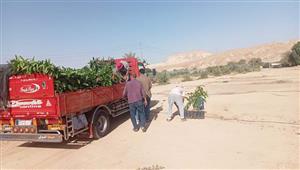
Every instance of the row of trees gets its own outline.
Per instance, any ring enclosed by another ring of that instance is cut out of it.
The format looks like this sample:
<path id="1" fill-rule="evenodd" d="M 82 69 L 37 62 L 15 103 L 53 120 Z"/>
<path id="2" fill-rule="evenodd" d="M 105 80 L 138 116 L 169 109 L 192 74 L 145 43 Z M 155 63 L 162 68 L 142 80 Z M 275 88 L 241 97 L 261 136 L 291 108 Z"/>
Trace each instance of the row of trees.
<path id="1" fill-rule="evenodd" d="M 208 67 L 205 69 L 198 69 L 194 68 L 190 70 L 188 69 L 182 69 L 178 70 L 174 69 L 173 71 L 165 71 L 158 73 L 157 78 L 157 82 L 160 84 L 165 84 L 169 83 L 169 79 L 174 78 L 182 78 L 182 81 L 190 81 L 192 80 L 191 76 L 196 77 L 199 79 L 209 78 L 207 77 L 212 76 L 220 76 L 229 74 L 234 73 L 244 73 L 256 71 L 260 71 L 260 69 L 264 64 L 260 58 L 252 58 L 254 59 L 250 59 L 247 63 L 247 61 L 243 59 L 237 62 L 229 62 L 225 65 L 217 66 L 212 66 Z"/>
<path id="2" fill-rule="evenodd" d="M 198 77 L 198 79 L 202 79 L 207 78 L 210 76 L 220 76 L 233 73 L 244 73 L 256 71 L 260 71 L 261 67 L 265 68 L 269 68 L 271 64 L 272 63 L 261 62 L 263 61 L 259 58 L 252 58 L 247 62 L 246 60 L 242 59 L 240 61 L 236 62 L 229 62 L 225 65 L 219 66 L 212 66 L 208 67 L 205 69 L 195 69 L 197 68 L 189 69 L 182 69 L 178 70 L 174 69 L 173 71 L 165 71 L 158 73 L 157 78 L 157 82 L 160 84 L 167 84 L 171 78 L 179 78 L 179 77 L 183 78 L 182 81 L 188 81 L 192 80 L 191 76 L 196 77 Z M 280 60 L 281 66 L 286 67 L 288 67 L 300 65 L 300 42 L 298 42 L 292 47 L 291 51 Z"/>

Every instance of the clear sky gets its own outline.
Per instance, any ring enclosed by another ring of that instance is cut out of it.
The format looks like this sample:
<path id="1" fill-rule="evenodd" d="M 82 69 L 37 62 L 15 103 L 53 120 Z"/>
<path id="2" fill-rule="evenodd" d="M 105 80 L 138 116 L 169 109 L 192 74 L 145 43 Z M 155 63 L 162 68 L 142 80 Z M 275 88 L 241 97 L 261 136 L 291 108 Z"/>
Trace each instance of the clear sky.
<path id="1" fill-rule="evenodd" d="M 27 1 L 1 0 L 1 63 L 5 63 L 12 58 L 15 54 L 30 57 L 34 56 L 38 59 L 48 58 L 57 64 L 74 67 L 80 67 L 87 63 L 91 57 L 108 56 L 117 58 L 130 51 L 134 52 L 139 56 L 143 56 L 149 63 L 155 63 L 165 60 L 167 56 L 174 53 L 195 50 L 201 50 L 214 53 L 236 48 L 247 47 L 277 41 L 285 41 L 299 38 L 299 1 L 170 1 L 72 1 Z"/>

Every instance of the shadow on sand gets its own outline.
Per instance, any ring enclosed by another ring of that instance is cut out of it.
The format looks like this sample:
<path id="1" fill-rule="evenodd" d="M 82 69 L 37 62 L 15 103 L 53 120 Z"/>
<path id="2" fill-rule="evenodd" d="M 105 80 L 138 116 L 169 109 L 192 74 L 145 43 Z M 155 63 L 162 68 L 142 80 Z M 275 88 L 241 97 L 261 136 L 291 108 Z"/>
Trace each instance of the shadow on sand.
<path id="1" fill-rule="evenodd" d="M 187 111 L 183 112 L 185 113 L 185 118 L 188 119 L 205 119 L 205 115 L 206 111 L 202 110 L 198 111 Z M 175 116 L 179 116 L 180 115 L 178 110 L 172 114 L 172 116 L 171 120 L 173 120 Z"/>
<path id="2" fill-rule="evenodd" d="M 82 134 L 81 134 L 69 139 L 68 141 L 64 141 L 60 143 L 51 143 L 31 142 L 27 142 L 20 145 L 17 147 L 25 147 L 42 148 L 46 148 L 65 149 L 79 149 L 93 142 L 95 140 L 93 139 L 88 138 L 88 133 L 86 132 Z M 116 117 L 111 119 L 110 132 L 117 128 L 122 124 L 129 119 L 130 119 L 130 115 L 129 112 Z M 162 107 L 158 107 L 158 108 L 152 110 L 150 114 L 150 122 L 146 125 L 147 130 L 153 120 L 156 120 L 160 111 L 162 111 Z M 151 108 L 157 105 L 160 102 L 157 100 L 152 100 L 150 106 Z M 110 134 L 108 132 L 107 136 Z"/>
<path id="3" fill-rule="evenodd" d="M 84 137 L 81 136 L 79 137 L 70 138 L 68 141 L 64 141 L 60 143 L 50 143 L 32 142 L 27 142 L 20 145 L 17 147 L 23 147 L 40 148 L 45 148 L 62 149 L 79 149 L 89 144 L 94 140 Z"/>
<path id="4" fill-rule="evenodd" d="M 151 110 L 150 115 L 149 122 L 146 123 L 146 129 L 147 131 L 150 126 L 152 122 L 152 121 L 157 119 L 159 114 L 163 109 L 162 110 L 162 106 L 158 107 L 154 109 Z M 160 102 L 157 100 L 153 100 L 152 102 L 151 100 L 151 104 L 150 106 L 151 108 L 158 104 Z"/>
<path id="5" fill-rule="evenodd" d="M 65 149 L 79 149 L 93 142 L 96 139 L 90 139 L 87 132 L 81 134 L 69 139 L 68 141 L 64 141 L 60 143 L 51 143 L 31 142 L 27 142 L 20 145 L 17 147 L 25 147 L 42 148 L 46 148 Z M 107 137 L 110 133 L 112 131 L 118 127 L 130 118 L 130 116 L 128 112 L 117 117 L 111 119 L 111 127 L 110 131 L 107 135 Z"/>

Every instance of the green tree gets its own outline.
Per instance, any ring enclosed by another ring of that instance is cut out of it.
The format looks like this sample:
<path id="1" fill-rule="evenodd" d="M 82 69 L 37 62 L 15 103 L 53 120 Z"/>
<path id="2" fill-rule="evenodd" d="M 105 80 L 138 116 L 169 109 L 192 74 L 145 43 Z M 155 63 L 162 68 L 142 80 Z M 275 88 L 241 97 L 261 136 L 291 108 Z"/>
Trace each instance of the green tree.
<path id="1" fill-rule="evenodd" d="M 227 66 L 228 68 L 231 72 L 235 72 L 238 68 L 238 64 L 235 62 L 231 62 L 233 61 L 229 62 L 228 61 Z"/>
<path id="2" fill-rule="evenodd" d="M 207 71 L 203 70 L 200 72 L 200 79 L 203 79 L 208 78 L 208 74 Z"/>
<path id="3" fill-rule="evenodd" d="M 253 58 L 249 60 L 248 63 L 248 64 L 254 66 L 252 67 L 257 66 L 261 66 L 263 63 L 261 59 L 262 58 Z"/>
<path id="4" fill-rule="evenodd" d="M 161 72 L 157 74 L 157 78 L 158 84 L 163 85 L 164 84 L 168 84 L 169 82 L 169 78 L 167 74 L 167 71 L 162 71 L 164 72 Z"/>
<path id="5" fill-rule="evenodd" d="M 291 61 L 293 65 L 300 65 L 300 42 L 298 42 L 292 47 L 292 51 L 290 55 L 289 54 L 290 61 Z"/>
<path id="6" fill-rule="evenodd" d="M 244 59 L 240 59 L 242 60 L 239 60 L 238 64 L 242 64 L 240 65 L 245 64 L 246 64 L 246 60 Z"/>
<path id="7" fill-rule="evenodd" d="M 259 71 L 261 66 L 263 65 L 263 63 L 261 59 L 259 58 L 253 58 L 248 61 L 248 66 L 251 70 L 252 71 Z"/>
<path id="8" fill-rule="evenodd" d="M 182 82 L 191 81 L 193 80 L 190 76 L 189 74 L 185 74 L 183 77 Z"/>

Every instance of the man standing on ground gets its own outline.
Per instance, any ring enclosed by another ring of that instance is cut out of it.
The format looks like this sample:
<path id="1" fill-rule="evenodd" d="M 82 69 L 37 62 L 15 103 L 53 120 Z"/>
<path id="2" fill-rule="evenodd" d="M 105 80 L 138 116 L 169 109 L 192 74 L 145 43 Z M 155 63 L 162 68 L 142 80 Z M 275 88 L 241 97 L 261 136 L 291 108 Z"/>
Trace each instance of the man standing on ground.
<path id="1" fill-rule="evenodd" d="M 141 83 L 134 78 L 137 76 L 133 75 L 131 78 L 131 80 L 128 80 L 126 84 L 123 92 L 123 96 L 126 97 L 127 97 L 128 100 L 130 113 L 131 119 L 133 126 L 133 131 L 137 132 L 139 129 L 139 127 L 141 127 L 142 131 L 144 132 L 146 131 L 145 124 L 145 113 L 144 108 L 147 104 L 146 95 L 144 91 L 143 87 Z M 136 114 L 138 114 L 140 119 L 139 124 L 140 126 L 138 126 L 135 118 Z M 143 101 L 144 98 L 144 103 Z"/>
<path id="2" fill-rule="evenodd" d="M 169 95 L 168 100 L 168 106 L 169 104 L 168 112 L 168 116 L 167 121 L 171 121 L 172 119 L 173 114 L 172 113 L 172 109 L 174 102 L 177 107 L 178 107 L 180 115 L 180 117 L 182 121 L 186 121 L 184 114 L 184 105 L 183 105 L 185 93 L 183 88 L 179 86 L 176 86 L 176 87 L 172 89 Z"/>
<path id="3" fill-rule="evenodd" d="M 145 107 L 145 114 L 146 122 L 149 122 L 150 120 L 150 110 L 151 96 L 152 96 L 151 92 L 152 84 L 150 78 L 145 75 L 145 68 L 144 70 L 143 68 L 139 70 L 141 74 L 140 75 L 137 79 L 142 85 L 144 89 L 146 95 L 147 105 Z"/>

